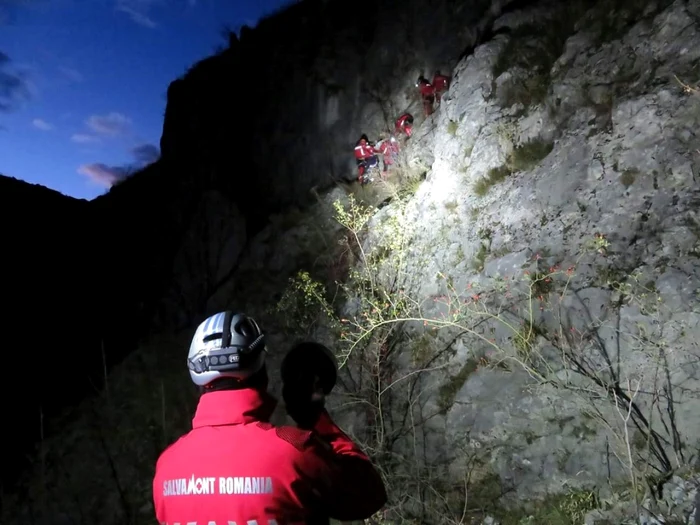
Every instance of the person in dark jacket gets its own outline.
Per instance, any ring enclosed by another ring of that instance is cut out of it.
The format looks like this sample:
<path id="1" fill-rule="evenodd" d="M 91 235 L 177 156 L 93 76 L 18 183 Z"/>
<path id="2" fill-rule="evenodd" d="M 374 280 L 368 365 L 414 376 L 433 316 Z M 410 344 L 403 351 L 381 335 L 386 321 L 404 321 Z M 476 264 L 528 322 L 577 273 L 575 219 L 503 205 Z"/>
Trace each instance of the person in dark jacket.
<path id="1" fill-rule="evenodd" d="M 328 522 L 328 518 L 346 521 L 367 519 L 383 507 L 387 499 L 383 481 L 365 453 L 336 425 L 324 407 L 324 393 L 319 390 L 319 379 L 313 373 L 297 374 L 287 378 L 283 391 L 287 412 L 303 428 L 272 425 L 269 421 L 277 402 L 267 391 L 266 349 L 265 336 L 256 322 L 245 314 L 227 311 L 213 315 L 199 325 L 192 340 L 187 361 L 191 378 L 202 392 L 194 418 L 192 430 L 166 449 L 159 457 L 153 482 L 153 496 L 156 518 L 160 524 L 237 525 L 304 525 Z"/>

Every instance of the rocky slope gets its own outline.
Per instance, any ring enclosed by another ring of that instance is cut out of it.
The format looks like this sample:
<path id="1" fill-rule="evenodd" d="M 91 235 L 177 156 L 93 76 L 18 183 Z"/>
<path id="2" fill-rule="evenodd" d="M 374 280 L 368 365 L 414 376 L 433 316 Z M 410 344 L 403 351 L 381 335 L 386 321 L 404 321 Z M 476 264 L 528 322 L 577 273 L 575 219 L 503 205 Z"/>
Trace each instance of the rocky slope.
<path id="1" fill-rule="evenodd" d="M 222 70 L 239 60 L 223 53 L 171 86 L 162 147 L 165 158 L 187 149 L 181 169 L 188 169 L 211 146 L 222 163 L 198 173 L 212 184 L 177 183 L 180 190 L 152 201 L 165 171 L 156 173 L 141 206 L 177 210 L 182 188 L 198 188 L 186 220 L 176 221 L 180 241 L 171 241 L 175 283 L 165 279 L 157 293 L 196 297 L 200 308 L 169 308 L 167 317 L 195 321 L 203 308 L 239 307 L 259 317 L 270 334 L 271 372 L 292 338 L 311 336 L 329 342 L 345 364 L 332 406 L 335 416 L 370 451 L 385 475 L 392 496 L 386 517 L 388 523 L 687 523 L 700 520 L 696 507 L 700 419 L 698 340 L 698 194 L 700 99 L 700 1 L 561 3 L 543 1 L 481 10 L 480 24 L 464 25 L 463 44 L 435 50 L 432 64 L 454 64 L 452 88 L 437 113 L 419 124 L 413 138 L 404 147 L 400 171 L 375 187 L 308 191 L 328 177 L 328 157 L 309 155 L 309 169 L 292 172 L 309 146 L 259 121 L 246 136 L 230 130 L 231 120 L 214 128 L 216 141 L 195 142 L 198 112 L 188 113 L 187 96 L 226 87 Z M 187 427 L 196 399 L 181 361 L 192 329 L 151 340 L 113 371 L 104 390 L 61 421 L 65 431 L 43 442 L 35 468 L 24 481 L 27 492 L 3 498 L 3 523 L 136 523 L 151 522 L 150 478 L 157 453 Z M 405 91 L 419 71 L 408 65 L 392 84 L 375 87 L 382 104 L 375 105 L 347 88 L 334 103 L 310 98 L 289 114 L 287 124 L 305 123 L 302 135 L 338 160 L 361 130 L 375 135 L 384 125 L 379 113 L 410 107 Z M 308 55 L 292 34 L 283 75 L 266 77 L 262 94 L 289 80 L 291 89 L 253 112 L 273 116 L 309 91 L 302 76 L 291 76 L 292 57 Z M 241 39 L 244 47 L 288 26 L 288 18 L 318 24 L 312 5 L 332 21 L 331 3 L 304 2 Z M 245 227 L 252 220 L 239 195 L 257 195 L 272 180 L 280 182 L 260 204 L 269 212 L 297 199 L 309 206 L 273 213 L 267 226 Z M 252 137 L 274 154 L 232 157 L 230 145 Z M 388 47 L 377 37 L 367 55 L 350 53 L 364 67 Z M 421 32 L 411 32 L 417 61 L 422 60 Z M 149 183 L 137 176 L 121 189 Z M 447 1 L 437 9 L 461 11 Z M 222 183 L 222 173 L 232 173 L 230 185 Z M 239 159 L 245 168 L 236 173 L 231 168 Z M 317 45 L 330 38 L 320 30 Z"/>
<path id="2" fill-rule="evenodd" d="M 528 19 L 514 14 L 496 22 L 512 29 L 508 38 L 497 37 L 456 67 L 450 97 L 421 145 L 434 154 L 432 172 L 414 200 L 412 212 L 424 222 L 414 243 L 430 247 L 422 271 L 420 297 L 450 295 L 449 281 L 456 290 L 479 289 L 490 312 L 515 312 L 507 321 L 524 320 L 525 337 L 495 322 L 496 355 L 509 364 L 508 369 L 484 367 L 471 373 L 455 392 L 444 424 L 448 450 L 464 440 L 466 428 L 472 445 L 488 450 L 487 463 L 499 475 L 500 485 L 522 498 L 550 494 L 563 484 L 571 488 L 600 488 L 618 475 L 629 475 L 625 453 L 611 461 L 611 433 L 630 408 L 641 412 L 621 428 L 633 434 L 622 442 L 643 449 L 646 438 L 662 443 L 656 462 L 659 478 L 696 467 L 699 404 L 697 356 L 697 216 L 700 98 L 681 84 L 685 78 L 697 83 L 700 51 L 697 2 L 623 4 L 610 13 L 601 6 L 585 13 L 561 49 L 549 47 L 560 40 L 566 19 L 535 36 Z M 521 279 L 524 268 L 530 272 L 524 294 L 536 302 L 517 306 L 488 294 L 510 278 Z M 494 348 L 472 342 L 457 350 L 455 369 L 470 356 L 490 355 Z M 533 9 L 534 20 L 557 12 Z M 677 509 L 679 522 L 687 522 L 689 509 Z M 554 268 L 571 269 L 564 281 Z M 673 489 L 660 483 L 659 491 L 666 497 Z M 533 377 L 545 385 L 532 390 Z M 513 360 L 529 366 L 511 367 Z"/>

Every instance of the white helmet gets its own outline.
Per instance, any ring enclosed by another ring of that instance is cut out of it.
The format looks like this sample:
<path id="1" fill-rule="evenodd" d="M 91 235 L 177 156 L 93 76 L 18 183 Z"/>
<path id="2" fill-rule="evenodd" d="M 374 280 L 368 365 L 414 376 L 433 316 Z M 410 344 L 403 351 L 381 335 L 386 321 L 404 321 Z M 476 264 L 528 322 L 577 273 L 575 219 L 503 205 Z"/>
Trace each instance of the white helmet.
<path id="1" fill-rule="evenodd" d="M 188 366 L 192 380 L 197 386 L 205 386 L 219 378 L 228 377 L 244 380 L 260 370 L 265 362 L 266 349 L 264 335 L 255 320 L 241 313 L 226 311 L 211 316 L 199 325 L 192 340 L 188 356 Z"/>

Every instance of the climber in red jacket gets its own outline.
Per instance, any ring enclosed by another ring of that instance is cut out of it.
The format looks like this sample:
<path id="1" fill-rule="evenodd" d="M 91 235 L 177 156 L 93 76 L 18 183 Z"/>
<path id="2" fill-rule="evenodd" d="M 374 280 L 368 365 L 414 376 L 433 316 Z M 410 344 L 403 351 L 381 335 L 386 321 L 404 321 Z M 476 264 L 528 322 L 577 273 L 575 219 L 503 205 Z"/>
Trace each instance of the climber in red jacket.
<path id="1" fill-rule="evenodd" d="M 420 94 L 422 98 L 423 106 L 425 116 L 431 115 L 433 111 L 433 104 L 435 100 L 435 89 L 433 85 L 426 79 L 421 75 L 416 82 L 416 86 L 419 90 Z"/>
<path id="2" fill-rule="evenodd" d="M 412 127 L 414 119 L 410 113 L 405 113 L 398 118 L 395 124 L 395 128 L 398 135 L 399 134 L 404 133 L 409 139 L 412 134 Z"/>
<path id="3" fill-rule="evenodd" d="M 397 161 L 400 149 L 399 144 L 395 137 L 392 135 L 387 138 L 386 135 L 382 134 L 379 141 L 375 146 L 374 150 L 382 155 L 383 163 L 383 172 L 387 172 L 389 167 Z"/>
<path id="4" fill-rule="evenodd" d="M 372 181 L 368 176 L 368 171 L 372 168 L 378 165 L 378 159 L 374 147 L 370 142 L 366 135 L 363 134 L 360 139 L 356 144 L 354 151 L 358 169 L 358 179 L 361 184 Z"/>
<path id="5" fill-rule="evenodd" d="M 367 159 L 376 154 L 373 147 L 366 135 L 363 134 L 356 144 L 354 149 L 355 157 L 358 161 Z"/>
<path id="6" fill-rule="evenodd" d="M 432 84 L 434 88 L 436 103 L 440 104 L 442 96 L 449 88 L 450 84 L 450 77 L 443 75 L 438 71 L 436 71 L 433 80 Z"/>
<path id="7" fill-rule="evenodd" d="M 153 496 L 157 521 L 161 524 L 237 525 L 305 525 L 309 523 L 327 523 L 329 518 L 345 521 L 364 520 L 378 511 L 385 503 L 387 498 L 382 479 L 361 449 L 336 426 L 324 407 L 325 390 L 321 391 L 316 371 L 307 368 L 287 379 L 282 392 L 288 413 L 300 427 L 274 426 L 268 422 L 277 402 L 267 391 L 266 351 L 264 335 L 255 321 L 244 314 L 227 311 L 213 315 L 198 326 L 190 346 L 188 364 L 191 378 L 202 392 L 194 418 L 192 430 L 166 449 L 159 457 L 153 482 Z"/>

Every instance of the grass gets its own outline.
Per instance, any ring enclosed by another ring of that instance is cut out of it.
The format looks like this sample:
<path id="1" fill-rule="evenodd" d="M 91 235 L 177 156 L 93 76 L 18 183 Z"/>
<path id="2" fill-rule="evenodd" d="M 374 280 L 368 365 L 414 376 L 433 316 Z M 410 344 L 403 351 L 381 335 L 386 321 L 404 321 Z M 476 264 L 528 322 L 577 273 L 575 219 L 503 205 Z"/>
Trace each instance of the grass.
<path id="1" fill-rule="evenodd" d="M 476 181 L 473 186 L 472 190 L 475 195 L 482 197 L 486 195 L 491 187 L 501 182 L 514 173 L 520 171 L 529 171 L 537 166 L 553 149 L 553 142 L 540 139 L 535 139 L 516 147 L 508 157 L 503 165 L 490 169 L 487 176 Z"/>
<path id="2" fill-rule="evenodd" d="M 621 174 L 619 179 L 621 184 L 627 188 L 628 188 L 635 182 L 638 171 L 634 169 L 625 169 Z"/>
<path id="3" fill-rule="evenodd" d="M 488 255 L 488 246 L 483 241 L 478 251 L 475 255 L 473 260 L 472 267 L 475 271 L 480 272 L 484 270 L 485 264 L 486 259 Z"/>
<path id="4" fill-rule="evenodd" d="M 486 195 L 491 187 L 501 182 L 514 172 L 506 165 L 501 165 L 501 166 L 490 169 L 486 177 L 480 179 L 473 184 L 473 193 L 481 198 Z"/>
<path id="5" fill-rule="evenodd" d="M 564 494 L 551 496 L 539 502 L 534 503 L 532 511 L 525 516 L 503 516 L 502 521 L 503 525 L 536 525 L 540 524 L 557 525 L 579 525 L 583 523 L 586 513 L 599 507 L 600 503 L 597 496 L 594 492 L 586 490 L 573 490 Z"/>
<path id="6" fill-rule="evenodd" d="M 451 377 L 447 382 L 440 387 L 438 395 L 438 402 L 439 410 L 442 415 L 446 414 L 449 408 L 453 406 L 457 395 L 459 391 L 464 385 L 469 377 L 479 368 L 479 361 L 473 358 L 469 358 L 455 376 Z"/>
<path id="7" fill-rule="evenodd" d="M 553 142 L 539 139 L 534 139 L 515 148 L 509 159 L 510 167 L 513 172 L 518 171 L 529 171 L 538 165 L 553 149 Z"/>
<path id="8" fill-rule="evenodd" d="M 412 196 L 417 192 L 424 180 L 422 177 L 410 177 L 402 184 L 397 193 L 399 198 L 404 198 Z"/>
<path id="9" fill-rule="evenodd" d="M 471 466 L 473 480 L 470 490 L 467 506 L 467 514 L 471 516 L 474 512 L 478 515 L 488 514 L 496 518 L 501 525 L 582 525 L 587 513 L 601 506 L 600 500 L 596 492 L 584 489 L 571 489 L 565 493 L 551 495 L 539 500 L 531 501 L 522 506 L 508 508 L 504 503 L 504 499 L 508 500 L 509 487 L 502 481 L 499 475 L 491 470 L 487 465 L 475 464 Z"/>
<path id="10" fill-rule="evenodd" d="M 540 104 L 544 101 L 548 93 L 551 82 L 548 73 L 536 72 L 531 72 L 527 77 L 522 80 L 522 84 L 511 88 L 502 99 L 502 105 L 505 107 L 510 107 L 520 102 L 526 108 Z"/>
<path id="11" fill-rule="evenodd" d="M 458 265 L 465 260 L 465 255 L 462 246 L 460 245 L 457 250 L 456 255 L 455 253 L 456 265 Z"/>
<path id="12" fill-rule="evenodd" d="M 457 201 L 453 199 L 453 200 L 446 201 L 444 204 L 445 209 L 452 213 L 456 213 L 459 207 L 459 205 Z"/>

